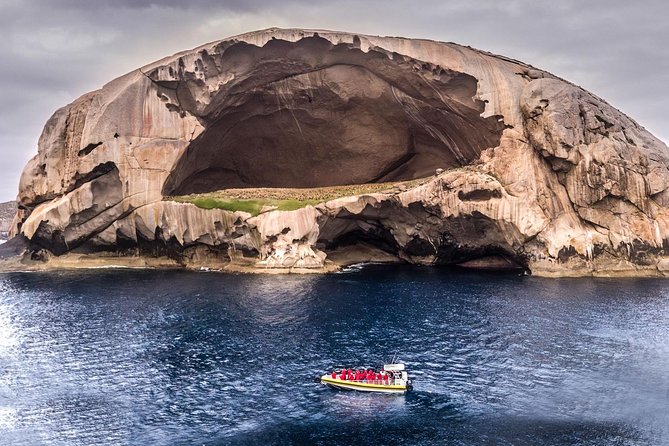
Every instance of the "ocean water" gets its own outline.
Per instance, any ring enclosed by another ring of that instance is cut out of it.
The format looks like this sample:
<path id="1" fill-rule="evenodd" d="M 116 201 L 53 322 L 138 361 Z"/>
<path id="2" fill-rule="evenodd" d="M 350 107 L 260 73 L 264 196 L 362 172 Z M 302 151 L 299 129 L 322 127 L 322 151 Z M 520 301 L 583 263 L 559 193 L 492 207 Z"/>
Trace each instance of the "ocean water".
<path id="1" fill-rule="evenodd" d="M 669 281 L 649 279 L 545 279 L 523 276 L 464 273 L 434 268 L 369 267 L 338 274 L 309 276 L 264 276 L 172 271 L 107 271 L 0 274 L 0 444 L 12 445 L 205 445 L 318 444 L 327 445 L 669 445 Z M 377 367 L 395 355 L 405 362 L 414 381 L 414 391 L 404 396 L 335 391 L 314 382 L 314 377 L 341 365 Z"/>

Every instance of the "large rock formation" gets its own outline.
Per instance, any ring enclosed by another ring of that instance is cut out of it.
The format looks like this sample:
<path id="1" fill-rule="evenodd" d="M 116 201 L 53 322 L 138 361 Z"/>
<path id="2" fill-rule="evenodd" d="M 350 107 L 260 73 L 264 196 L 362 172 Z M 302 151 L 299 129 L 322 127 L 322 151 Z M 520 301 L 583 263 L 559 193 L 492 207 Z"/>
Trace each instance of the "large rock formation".
<path id="1" fill-rule="evenodd" d="M 546 275 L 662 274 L 669 266 L 665 253 L 669 231 L 669 152 L 664 144 L 628 117 L 584 89 L 523 63 L 450 43 L 348 34 L 328 31 L 268 29 L 222 40 L 160 60 L 128 74 L 58 110 L 47 123 L 39 142 L 38 154 L 27 164 L 21 180 L 15 230 L 27 238 L 31 257 L 52 263 L 77 253 L 168 258 L 185 265 L 247 265 L 251 268 L 327 268 L 330 261 L 397 259 L 422 264 L 515 265 Z M 289 212 L 268 211 L 254 217 L 247 213 L 200 209 L 194 205 L 165 200 L 166 196 L 208 192 L 228 188 L 311 187 L 421 179 L 382 192 L 341 198 Z"/>
<path id="2" fill-rule="evenodd" d="M 12 225 L 13 219 L 16 212 L 16 202 L 12 201 L 8 202 L 0 203 L 0 240 L 6 240 Z"/>

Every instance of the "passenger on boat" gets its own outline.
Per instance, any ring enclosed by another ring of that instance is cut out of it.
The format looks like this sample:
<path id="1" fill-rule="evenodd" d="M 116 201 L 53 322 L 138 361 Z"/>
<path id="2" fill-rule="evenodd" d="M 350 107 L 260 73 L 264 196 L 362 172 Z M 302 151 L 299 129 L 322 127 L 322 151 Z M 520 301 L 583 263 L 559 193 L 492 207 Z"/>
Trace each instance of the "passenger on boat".
<path id="1" fill-rule="evenodd" d="M 333 371 L 331 375 L 332 379 L 336 379 L 337 378 L 337 374 L 336 371 Z"/>
<path id="2" fill-rule="evenodd" d="M 346 376 L 346 372 L 343 368 L 340 374 L 340 378 L 341 380 L 345 380 Z"/>

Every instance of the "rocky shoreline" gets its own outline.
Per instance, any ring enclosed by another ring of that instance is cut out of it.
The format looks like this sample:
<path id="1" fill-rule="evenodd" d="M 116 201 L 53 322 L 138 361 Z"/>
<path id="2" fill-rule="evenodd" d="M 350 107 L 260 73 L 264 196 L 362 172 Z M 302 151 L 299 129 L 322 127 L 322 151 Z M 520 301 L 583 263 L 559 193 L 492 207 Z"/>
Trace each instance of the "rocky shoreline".
<path id="1" fill-rule="evenodd" d="M 479 166 L 443 172 L 415 183 L 410 189 L 400 186 L 371 194 L 341 198 L 291 211 L 268 210 L 256 216 L 243 212 L 201 209 L 191 203 L 161 202 L 160 213 L 152 215 L 158 225 L 153 239 L 143 238 L 141 247 L 130 245 L 121 250 L 113 244 L 90 251 L 79 249 L 56 255 L 21 235 L 0 249 L 0 271 L 41 271 L 90 268 L 172 268 L 243 273 L 282 274 L 292 273 L 307 274 L 335 272 L 354 264 L 378 263 L 457 266 L 477 270 L 521 271 L 542 277 L 663 277 L 669 274 L 669 261 L 664 256 L 630 249 L 623 255 L 595 246 L 579 251 L 558 251 L 556 256 L 544 255 L 544 245 L 533 251 L 528 249 L 544 223 L 527 225 L 532 207 L 510 195 Z M 457 235 L 457 241 L 442 238 L 445 233 Z M 216 237 L 212 239 L 212 223 Z M 477 200 L 466 201 L 473 195 Z"/>
<path id="2" fill-rule="evenodd" d="M 213 265 L 209 262 L 195 262 L 185 266 L 167 257 L 122 257 L 67 254 L 51 261 L 45 262 L 31 260 L 22 256 L 0 259 L 0 273 L 23 272 L 42 272 L 111 269 L 145 269 L 149 270 L 168 269 L 221 273 L 264 274 L 276 275 L 289 274 L 328 274 L 342 271 L 352 266 L 378 265 L 389 264 L 397 265 L 407 263 L 397 259 L 393 261 L 385 260 L 370 260 L 368 255 L 350 259 L 346 262 L 328 261 L 322 267 L 312 268 L 269 268 L 240 263 L 230 263 L 222 265 Z M 543 269 L 539 268 L 525 273 L 544 278 L 577 278 L 581 277 L 614 278 L 660 278 L 669 276 L 669 264 L 663 267 L 652 266 L 642 267 L 631 264 L 620 264 L 589 271 L 577 270 L 566 268 L 559 270 L 552 268 Z M 500 270 L 492 268 L 466 268 L 462 272 L 477 270 L 484 272 L 504 272 L 517 275 L 522 272 L 516 269 Z M 438 266 L 422 266 L 426 268 L 440 267 Z"/>

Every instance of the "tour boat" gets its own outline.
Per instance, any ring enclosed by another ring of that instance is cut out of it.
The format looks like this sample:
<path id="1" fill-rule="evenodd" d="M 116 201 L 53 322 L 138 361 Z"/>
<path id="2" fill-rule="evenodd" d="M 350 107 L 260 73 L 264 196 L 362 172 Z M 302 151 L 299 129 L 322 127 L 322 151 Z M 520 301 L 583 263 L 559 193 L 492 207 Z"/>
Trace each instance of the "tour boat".
<path id="1" fill-rule="evenodd" d="M 367 392 L 402 394 L 412 389 L 411 381 L 408 379 L 408 375 L 404 364 L 385 364 L 383 367 L 383 376 L 381 380 L 377 378 L 378 374 L 374 372 L 374 378 L 370 379 L 364 377 L 356 379 L 355 375 L 351 378 L 345 370 L 334 371 L 335 377 L 331 374 L 321 375 L 320 382 L 332 388 L 343 390 L 351 390 Z M 342 372 L 345 374 L 342 379 Z"/>

